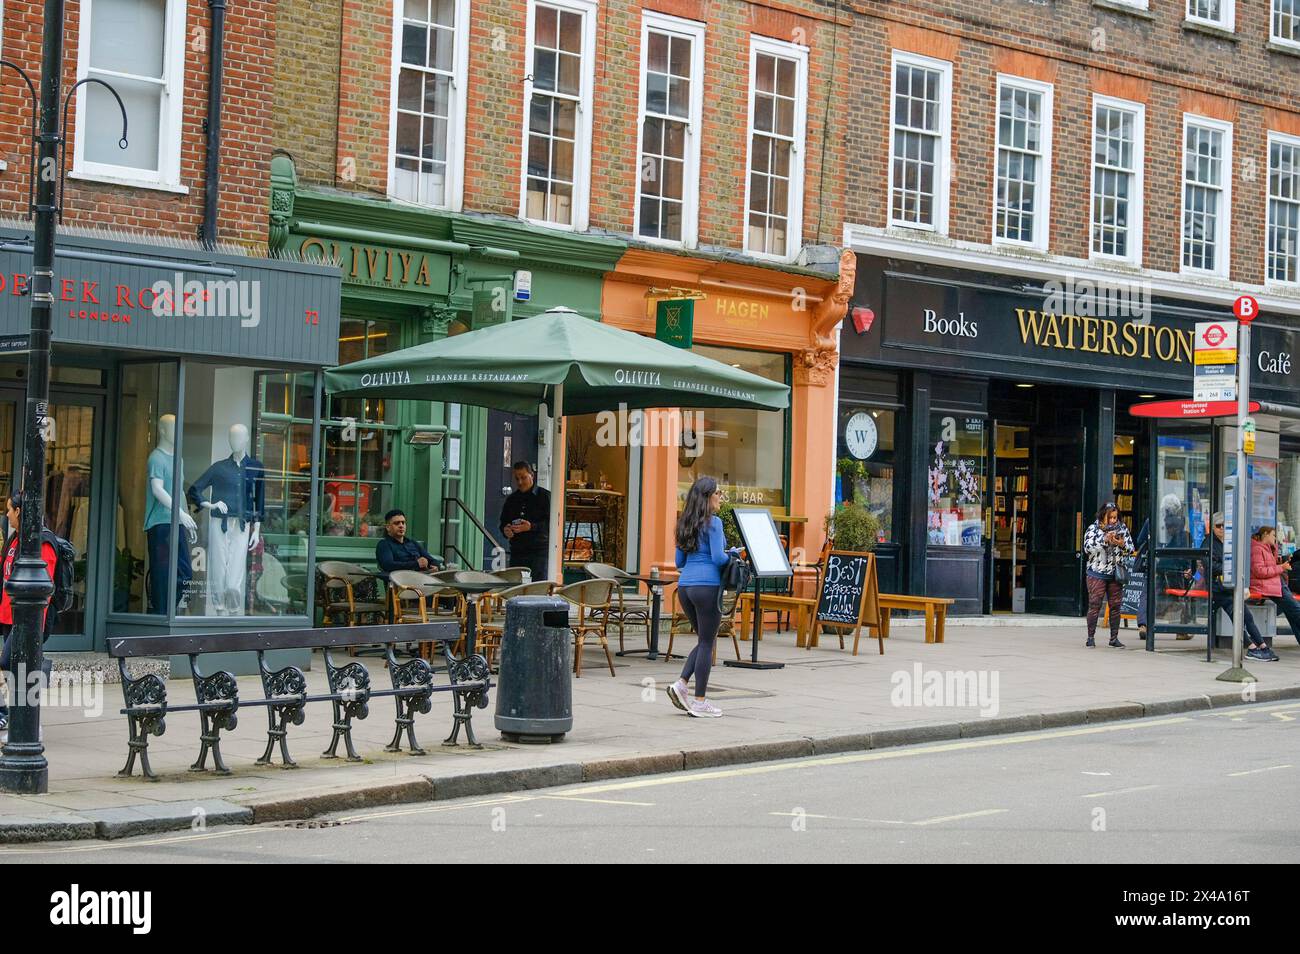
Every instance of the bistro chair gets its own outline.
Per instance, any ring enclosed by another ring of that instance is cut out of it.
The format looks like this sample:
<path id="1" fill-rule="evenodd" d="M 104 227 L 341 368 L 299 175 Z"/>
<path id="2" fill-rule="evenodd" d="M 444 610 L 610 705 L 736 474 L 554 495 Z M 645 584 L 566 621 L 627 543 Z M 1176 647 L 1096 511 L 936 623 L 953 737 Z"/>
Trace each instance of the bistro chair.
<path id="1" fill-rule="evenodd" d="M 440 583 L 428 574 L 414 570 L 394 570 L 389 575 L 389 592 L 392 604 L 391 618 L 395 624 L 428 623 L 430 614 L 429 605 L 430 601 L 442 587 Z"/>
<path id="2" fill-rule="evenodd" d="M 511 598 L 521 596 L 550 596 L 555 585 L 548 580 L 534 582 L 527 582 L 502 590 L 485 594 L 479 601 L 478 627 L 476 633 L 476 647 L 486 658 L 490 667 L 496 662 L 499 669 L 499 657 L 505 622 L 506 603 Z"/>
<path id="3" fill-rule="evenodd" d="M 509 567 L 501 570 L 494 571 L 492 575 L 515 586 L 532 582 L 531 571 L 525 567 Z"/>
<path id="4" fill-rule="evenodd" d="M 372 593 L 364 593 L 358 598 L 358 589 L 373 590 L 378 582 L 377 576 L 359 565 L 342 561 L 325 561 L 317 564 L 317 574 L 322 593 L 323 621 L 325 626 L 332 625 L 331 620 L 336 614 L 341 614 L 346 620 L 346 625 L 350 627 L 359 625 L 359 619 L 366 616 L 376 617 L 379 623 L 385 623 L 388 609 L 386 601 L 378 598 Z"/>
<path id="5" fill-rule="evenodd" d="M 255 593 L 258 599 L 277 615 L 282 615 L 290 611 L 294 602 L 294 595 L 289 588 L 287 574 L 281 562 L 272 554 L 264 552 L 262 556 L 262 570 L 255 583 Z"/>
<path id="6" fill-rule="evenodd" d="M 575 639 L 574 676 L 581 678 L 582 652 L 585 640 L 590 634 L 598 637 L 604 650 L 612 678 L 616 675 L 607 637 L 612 594 L 615 587 L 615 581 L 603 579 L 592 579 L 578 582 L 558 588 L 555 593 L 570 602 L 576 610 L 576 618 L 571 612 L 570 627 Z"/>
<path id="7" fill-rule="evenodd" d="M 583 570 L 596 579 L 607 579 L 615 582 L 614 596 L 609 612 L 609 622 L 618 627 L 620 653 L 625 650 L 624 639 L 625 626 L 632 624 L 645 626 L 648 646 L 650 618 L 650 598 L 636 593 L 629 593 L 622 587 L 624 582 L 630 580 L 637 581 L 623 570 L 610 564 L 591 562 L 584 565 Z"/>
<path id="8" fill-rule="evenodd" d="M 717 637 L 714 642 L 712 662 L 717 663 L 717 642 L 728 635 L 732 640 L 738 662 L 742 659 L 735 627 L 735 617 L 740 592 L 723 591 L 723 599 L 722 614 Z M 674 639 L 679 632 L 684 635 L 696 633 L 694 627 L 681 605 L 680 589 L 674 591 L 674 610 L 669 630 L 669 641 L 665 659 L 671 658 Z"/>

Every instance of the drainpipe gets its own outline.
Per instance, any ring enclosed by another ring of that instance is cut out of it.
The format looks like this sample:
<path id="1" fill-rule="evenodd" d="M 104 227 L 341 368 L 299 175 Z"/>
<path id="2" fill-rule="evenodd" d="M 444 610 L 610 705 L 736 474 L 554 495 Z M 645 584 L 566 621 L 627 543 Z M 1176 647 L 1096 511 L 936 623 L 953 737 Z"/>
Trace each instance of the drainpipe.
<path id="1" fill-rule="evenodd" d="M 213 248 L 218 238 L 219 161 L 220 157 L 221 111 L 221 101 L 223 88 L 223 52 L 226 4 L 226 0 L 208 0 L 211 16 L 208 111 L 204 124 L 206 139 L 206 158 L 203 220 L 199 230 L 199 238 L 206 247 Z"/>

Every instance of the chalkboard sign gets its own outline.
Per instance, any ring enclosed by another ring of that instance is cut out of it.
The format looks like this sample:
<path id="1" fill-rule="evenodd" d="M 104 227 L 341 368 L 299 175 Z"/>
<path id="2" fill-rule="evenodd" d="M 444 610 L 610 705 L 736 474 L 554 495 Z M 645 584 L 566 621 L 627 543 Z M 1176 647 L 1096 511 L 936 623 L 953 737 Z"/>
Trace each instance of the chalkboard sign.
<path id="1" fill-rule="evenodd" d="M 876 627 L 879 623 L 878 588 L 874 555 L 870 553 L 831 550 L 828 556 L 816 613 L 816 623 L 856 628 L 864 624 Z"/>
<path id="2" fill-rule="evenodd" d="M 1132 571 L 1124 586 L 1122 595 L 1121 616 L 1135 617 L 1141 625 L 1145 625 L 1146 583 L 1147 577 L 1145 572 Z"/>

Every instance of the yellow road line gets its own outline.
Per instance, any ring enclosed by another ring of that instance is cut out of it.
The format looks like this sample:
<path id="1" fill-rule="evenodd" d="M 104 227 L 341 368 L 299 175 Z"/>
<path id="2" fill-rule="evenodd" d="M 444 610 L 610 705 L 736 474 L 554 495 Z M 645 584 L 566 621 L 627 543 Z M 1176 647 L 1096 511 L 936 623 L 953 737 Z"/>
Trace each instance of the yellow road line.
<path id="1" fill-rule="evenodd" d="M 1289 764 L 1285 764 L 1251 770 L 1229 773 L 1227 777 L 1238 777 L 1283 769 L 1288 769 L 1293 767 Z"/>
<path id="2" fill-rule="evenodd" d="M 539 798 L 564 801 L 581 802 L 611 805 L 618 805 L 638 807 L 653 807 L 655 803 L 607 799 L 589 798 L 572 795 L 546 795 Z"/>
<path id="3" fill-rule="evenodd" d="M 254 826 L 242 826 L 214 832 L 179 834 L 175 836 L 126 843 L 117 841 L 101 841 L 90 844 L 69 845 L 56 848 L 16 848 L 0 849 L 0 855 L 23 855 L 71 853 L 101 851 L 117 849 L 166 845 L 230 837 L 238 835 L 258 834 L 275 831 L 297 831 L 303 829 Z"/>
<path id="4" fill-rule="evenodd" d="M 1105 792 L 1092 793 L 1080 796 L 1084 798 L 1094 798 L 1105 797 L 1155 789 L 1160 786 L 1155 785 L 1150 785 L 1146 786 L 1142 786 L 1127 788 Z"/>

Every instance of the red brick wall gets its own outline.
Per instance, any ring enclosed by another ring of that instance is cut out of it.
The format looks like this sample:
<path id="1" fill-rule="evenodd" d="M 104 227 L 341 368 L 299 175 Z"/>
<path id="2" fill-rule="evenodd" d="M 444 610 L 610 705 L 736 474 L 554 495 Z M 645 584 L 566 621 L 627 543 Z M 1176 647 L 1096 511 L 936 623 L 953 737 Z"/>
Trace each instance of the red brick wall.
<path id="1" fill-rule="evenodd" d="M 221 174 L 218 229 L 221 240 L 261 246 L 265 242 L 271 149 L 272 71 L 275 34 L 273 4 L 264 0 L 242 0 L 227 7 L 225 50 L 225 85 L 222 114 Z M 194 239 L 203 217 L 205 145 L 202 123 L 207 114 L 210 15 L 205 1 L 189 0 L 187 12 L 187 42 L 181 147 L 181 183 L 190 190 L 185 194 L 68 179 L 64 205 L 66 222 L 148 231 Z M 0 156 L 9 166 L 0 176 L 0 216 L 26 216 L 30 108 L 25 87 L 11 70 L 6 70 L 0 90 Z M 3 56 L 20 64 L 35 80 L 39 80 L 43 5 L 37 0 L 4 0 Z M 68 2 L 65 17 L 64 93 L 76 80 L 80 2 Z M 74 108 L 69 110 L 68 167 L 71 171 L 75 136 Z"/>
<path id="2" fill-rule="evenodd" d="M 1091 0 L 1058 0 L 1046 6 L 1021 0 L 991 0 L 978 4 L 953 0 L 903 0 L 889 4 L 857 2 L 848 95 L 851 111 L 845 219 L 856 224 L 886 226 L 888 205 L 890 50 L 899 48 L 953 61 L 953 183 L 950 198 L 949 234 L 957 239 L 988 244 L 991 236 L 996 75 L 999 71 L 1055 82 L 1050 247 L 1052 254 L 1088 257 L 1092 94 L 1096 92 L 1146 103 L 1144 266 L 1177 272 L 1180 263 L 1181 157 L 1184 110 L 1234 122 L 1231 279 L 1254 283 L 1263 282 L 1266 220 L 1267 131 L 1300 128 L 1296 92 L 1300 87 L 1300 58 L 1268 50 L 1268 2 L 1236 2 L 1236 41 L 1183 29 L 1183 0 L 1152 0 L 1150 19 L 1098 8 Z"/>
<path id="3" fill-rule="evenodd" d="M 598 14 L 589 226 L 627 235 L 633 228 L 637 173 L 637 106 L 640 93 L 641 10 L 648 9 L 706 22 L 705 94 L 701 151 L 700 243 L 740 249 L 743 239 L 749 48 L 750 32 L 810 46 L 804 203 L 804 242 L 839 243 L 843 219 L 844 95 L 835 85 L 835 76 L 844 76 L 850 53 L 850 17 L 846 5 L 837 29 L 821 5 L 811 1 L 750 3 L 739 0 L 646 0 L 631 2 L 601 2 Z M 464 209 L 517 216 L 520 204 L 527 3 L 522 0 L 473 0 L 471 11 L 464 188 Z M 337 140 L 339 161 L 332 185 L 380 194 L 387 189 L 391 82 L 392 0 L 344 0 Z M 300 121 L 295 113 L 280 118 L 285 137 L 301 142 Z M 281 18 L 282 43 L 291 44 L 307 29 Z M 838 41 L 837 65 L 832 75 L 832 38 Z"/>

